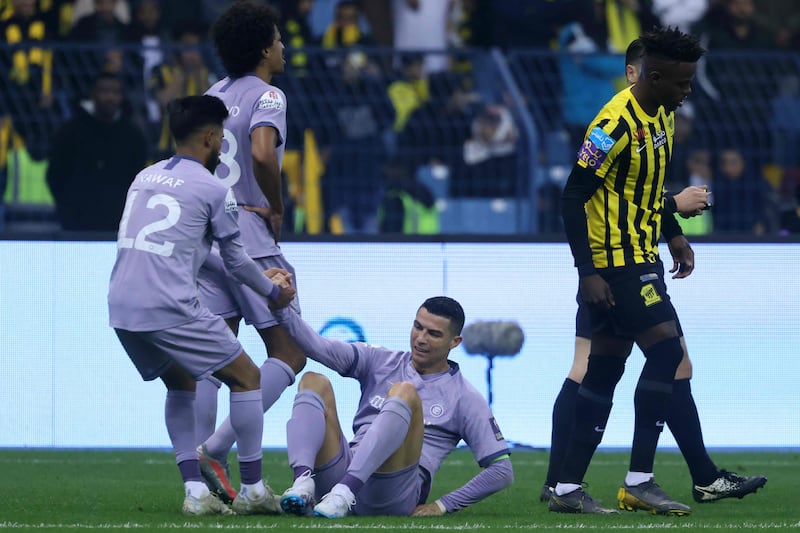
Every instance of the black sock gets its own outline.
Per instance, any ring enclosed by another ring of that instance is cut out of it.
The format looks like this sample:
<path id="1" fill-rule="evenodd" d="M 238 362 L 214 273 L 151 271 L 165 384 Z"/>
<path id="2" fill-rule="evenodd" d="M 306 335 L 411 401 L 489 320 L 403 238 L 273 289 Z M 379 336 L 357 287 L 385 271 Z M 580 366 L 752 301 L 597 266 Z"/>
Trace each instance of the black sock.
<path id="1" fill-rule="evenodd" d="M 576 396 L 575 415 L 574 425 L 558 476 L 558 482 L 581 484 L 594 453 L 601 440 L 612 406 L 611 397 L 597 395 L 581 386 Z"/>
<path id="2" fill-rule="evenodd" d="M 693 398 L 689 379 L 674 380 L 672 397 L 669 404 L 666 421 L 678 445 L 690 471 L 694 484 L 702 486 L 708 485 L 720 476 L 718 469 L 707 453 L 703 439 L 701 426 L 695 402 Z"/>
<path id="3" fill-rule="evenodd" d="M 568 378 L 564 382 L 553 406 L 552 421 L 551 442 L 548 469 L 545 483 L 553 488 L 557 482 L 560 469 L 563 461 L 571 431 L 574 423 L 576 400 L 577 394 L 580 384 Z"/>
<path id="4" fill-rule="evenodd" d="M 684 353 L 677 336 L 661 341 L 643 350 L 646 360 L 636 387 L 634 398 L 635 417 L 634 434 L 631 450 L 630 472 L 652 472 L 658 440 L 665 424 L 667 411 L 673 390 L 674 374 Z"/>

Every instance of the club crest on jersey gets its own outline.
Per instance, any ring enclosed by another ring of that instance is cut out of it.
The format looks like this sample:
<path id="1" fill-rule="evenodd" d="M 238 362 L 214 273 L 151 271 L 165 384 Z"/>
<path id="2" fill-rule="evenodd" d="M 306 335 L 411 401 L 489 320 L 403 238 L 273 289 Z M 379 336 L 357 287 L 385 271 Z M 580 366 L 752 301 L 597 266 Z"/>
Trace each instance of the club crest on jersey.
<path id="1" fill-rule="evenodd" d="M 648 307 L 663 302 L 655 287 L 652 283 L 648 283 L 641 288 L 640 293 L 643 299 L 646 306 Z"/>
<path id="2" fill-rule="evenodd" d="M 228 213 L 237 212 L 238 210 L 236 199 L 232 190 L 233 189 L 228 189 L 226 196 L 225 203 L 225 212 Z"/>
<path id="3" fill-rule="evenodd" d="M 594 127 L 578 152 L 578 160 L 583 166 L 591 168 L 597 168 L 601 166 L 607 155 L 616 142 L 616 141 L 599 127 Z"/>
<path id="4" fill-rule="evenodd" d="M 432 417 L 441 417 L 444 413 L 444 407 L 440 404 L 434 404 L 429 407 L 429 412 Z"/>
<path id="5" fill-rule="evenodd" d="M 257 109 L 262 110 L 270 109 L 281 110 L 284 106 L 283 98 L 278 91 L 271 89 L 264 93 L 260 98 L 257 104 Z"/>

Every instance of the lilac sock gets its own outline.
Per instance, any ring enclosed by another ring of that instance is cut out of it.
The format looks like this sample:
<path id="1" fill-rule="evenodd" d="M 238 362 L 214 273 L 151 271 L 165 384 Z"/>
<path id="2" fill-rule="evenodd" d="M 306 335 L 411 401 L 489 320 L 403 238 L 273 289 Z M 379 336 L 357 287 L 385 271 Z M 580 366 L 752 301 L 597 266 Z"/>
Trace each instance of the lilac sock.
<path id="1" fill-rule="evenodd" d="M 201 473 L 198 459 L 189 459 L 177 464 L 184 482 L 193 481 L 204 482 Z"/>
<path id="2" fill-rule="evenodd" d="M 210 378 L 197 382 L 195 406 L 195 422 L 196 444 L 201 444 L 213 434 L 216 427 L 219 383 L 215 378 Z"/>
<path id="3" fill-rule="evenodd" d="M 289 465 L 294 469 L 296 480 L 298 466 L 307 470 L 315 464 L 315 459 L 322 446 L 325 433 L 325 407 L 324 402 L 320 395 L 310 390 L 302 390 L 297 393 L 294 401 L 291 418 L 287 421 L 287 442 Z"/>
<path id="4" fill-rule="evenodd" d="M 401 399 L 397 397 L 391 397 L 386 401 L 356 449 L 346 475 L 342 482 L 349 487 L 354 495 L 363 484 L 401 445 L 407 435 L 412 415 L 411 408 Z"/>
<path id="5" fill-rule="evenodd" d="M 165 402 L 165 421 L 168 432 L 178 464 L 188 460 L 198 460 L 196 449 L 195 436 L 195 425 L 194 410 L 195 392 L 174 390 L 168 390 Z"/>
<path id="6" fill-rule="evenodd" d="M 260 460 L 262 456 L 263 426 L 263 411 L 261 407 L 261 394 L 260 390 L 243 392 L 230 392 L 230 420 L 238 441 L 238 457 L 240 463 L 245 462 Z"/>
<path id="7" fill-rule="evenodd" d="M 277 359 L 268 358 L 261 368 L 261 388 L 263 412 L 267 411 L 277 400 L 285 389 L 295 381 L 295 374 L 287 364 Z M 206 448 L 211 456 L 221 459 L 226 457 L 236 441 L 236 434 L 231 425 L 229 416 L 212 435 L 205 440 Z"/>

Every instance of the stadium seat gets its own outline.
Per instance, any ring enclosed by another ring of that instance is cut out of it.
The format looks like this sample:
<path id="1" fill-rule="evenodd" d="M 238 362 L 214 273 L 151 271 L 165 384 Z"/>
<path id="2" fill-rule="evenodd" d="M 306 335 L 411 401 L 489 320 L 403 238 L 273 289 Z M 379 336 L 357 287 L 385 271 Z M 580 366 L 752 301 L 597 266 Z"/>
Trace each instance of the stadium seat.
<path id="1" fill-rule="evenodd" d="M 455 199 L 451 198 L 439 201 L 441 234 L 511 234 L 526 232 L 528 212 L 528 205 L 527 201 L 510 198 L 473 198 Z"/>

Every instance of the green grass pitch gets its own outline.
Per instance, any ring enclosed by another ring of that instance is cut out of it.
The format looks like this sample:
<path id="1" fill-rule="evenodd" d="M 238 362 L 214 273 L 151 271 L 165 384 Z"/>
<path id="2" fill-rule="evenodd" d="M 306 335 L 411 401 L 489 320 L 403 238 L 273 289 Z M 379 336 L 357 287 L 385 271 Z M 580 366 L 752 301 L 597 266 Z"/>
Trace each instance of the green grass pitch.
<path id="1" fill-rule="evenodd" d="M 0 529 L 12 531 L 42 530 L 47 531 L 276 531 L 340 530 L 345 531 L 475 531 L 586 530 L 597 531 L 662 530 L 700 531 L 800 530 L 800 452 L 720 452 L 712 455 L 719 466 L 745 474 L 764 474 L 770 479 L 765 488 L 748 497 L 700 505 L 692 502 L 690 477 L 679 453 L 659 452 L 656 464 L 657 481 L 676 499 L 692 505 L 693 513 L 686 517 L 660 517 L 642 513 L 623 512 L 618 517 L 552 514 L 537 500 L 546 469 L 547 453 L 539 451 L 518 451 L 512 455 L 516 479 L 512 487 L 464 511 L 437 518 L 353 517 L 335 521 L 289 516 L 265 517 L 185 517 L 180 513 L 182 486 L 172 454 L 163 450 L 112 451 L 0 449 Z M 616 491 L 627 469 L 627 452 L 598 452 L 586 477 L 588 493 L 608 506 L 615 505 Z M 449 457 L 433 482 L 432 499 L 459 486 L 473 476 L 478 468 L 469 452 L 460 449 Z M 291 481 L 285 451 L 266 451 L 264 457 L 264 472 L 274 490 L 281 493 Z"/>

